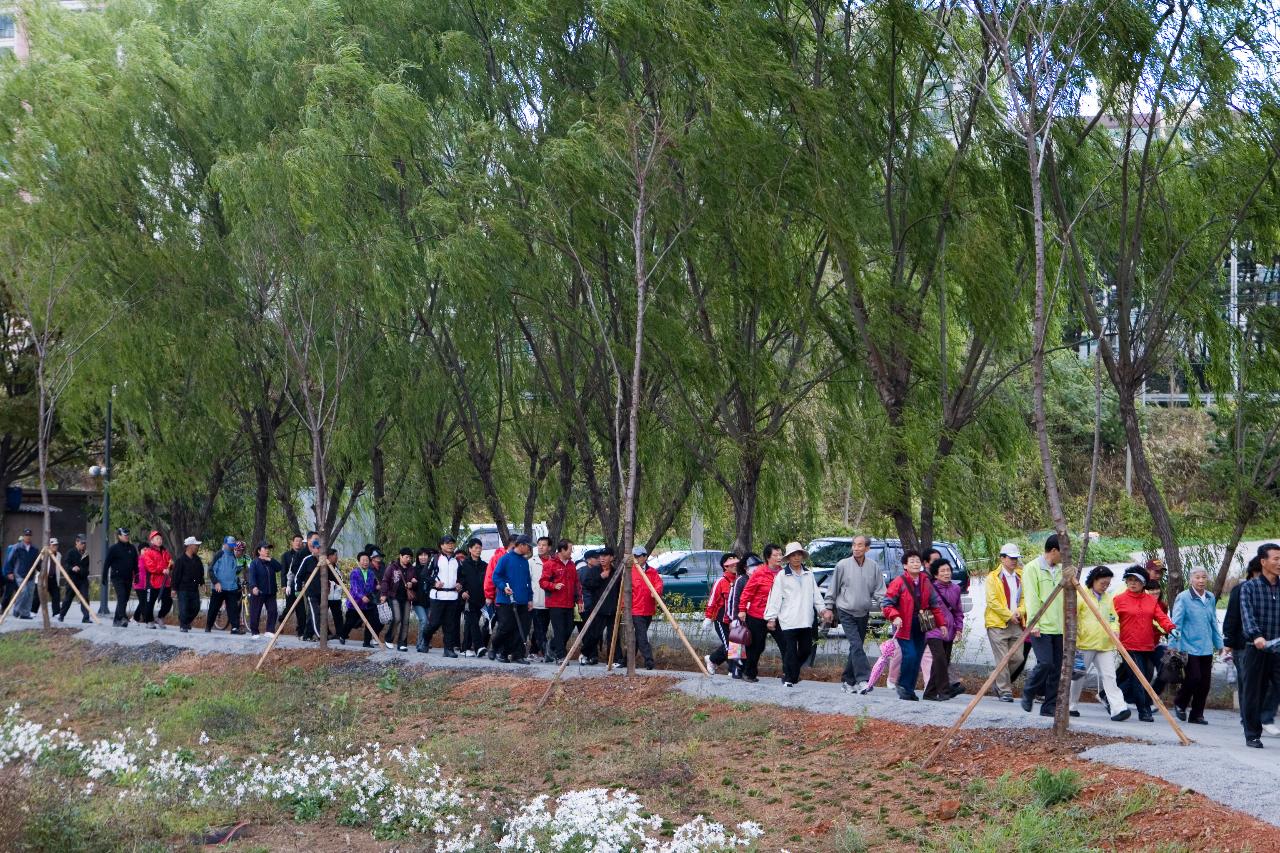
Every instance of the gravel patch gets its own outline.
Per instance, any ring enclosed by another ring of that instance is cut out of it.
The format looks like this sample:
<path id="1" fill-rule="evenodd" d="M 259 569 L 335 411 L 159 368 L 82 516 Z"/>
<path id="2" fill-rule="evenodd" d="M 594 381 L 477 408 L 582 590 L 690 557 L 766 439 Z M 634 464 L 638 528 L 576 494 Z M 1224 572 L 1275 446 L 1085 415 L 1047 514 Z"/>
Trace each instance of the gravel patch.
<path id="1" fill-rule="evenodd" d="M 105 660 L 121 664 L 166 664 L 189 650 L 183 647 L 157 642 L 151 642 L 140 645 L 124 645 L 112 643 L 92 644 L 87 654 L 88 661 Z"/>

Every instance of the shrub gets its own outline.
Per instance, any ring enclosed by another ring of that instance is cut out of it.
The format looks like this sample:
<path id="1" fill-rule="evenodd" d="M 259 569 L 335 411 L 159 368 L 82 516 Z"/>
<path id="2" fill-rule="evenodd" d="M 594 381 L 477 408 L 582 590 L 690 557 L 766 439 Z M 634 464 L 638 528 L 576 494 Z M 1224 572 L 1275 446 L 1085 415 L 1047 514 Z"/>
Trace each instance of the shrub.
<path id="1" fill-rule="evenodd" d="M 1055 773 L 1041 766 L 1031 780 L 1031 788 L 1037 799 L 1043 806 L 1048 807 L 1074 799 L 1081 791 L 1080 777 L 1074 770 L 1066 769 Z"/>

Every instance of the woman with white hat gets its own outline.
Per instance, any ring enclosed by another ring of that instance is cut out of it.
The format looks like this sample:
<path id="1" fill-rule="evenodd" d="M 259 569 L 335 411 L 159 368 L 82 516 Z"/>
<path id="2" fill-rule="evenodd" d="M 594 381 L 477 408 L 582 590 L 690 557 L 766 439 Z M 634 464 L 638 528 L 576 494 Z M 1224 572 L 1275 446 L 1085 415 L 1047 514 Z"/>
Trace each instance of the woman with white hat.
<path id="1" fill-rule="evenodd" d="M 831 615 L 818 588 L 812 572 L 807 570 L 804 564 L 808 554 L 798 542 L 789 542 L 782 554 L 787 565 L 777 575 L 769 593 L 764 614 L 768 629 L 777 633 L 783 661 L 783 686 L 791 687 L 798 683 L 802 664 L 809 658 L 813 647 L 813 630 L 815 617 L 829 619 Z"/>

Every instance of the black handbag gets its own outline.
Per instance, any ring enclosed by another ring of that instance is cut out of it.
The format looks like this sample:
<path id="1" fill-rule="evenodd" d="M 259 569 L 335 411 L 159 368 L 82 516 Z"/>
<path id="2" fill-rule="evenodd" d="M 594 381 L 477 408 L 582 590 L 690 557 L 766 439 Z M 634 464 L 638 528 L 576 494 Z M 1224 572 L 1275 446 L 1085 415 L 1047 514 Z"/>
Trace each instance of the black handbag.
<path id="1" fill-rule="evenodd" d="M 1185 679 L 1185 673 L 1187 658 L 1187 653 L 1178 650 L 1168 649 L 1163 657 L 1158 678 L 1166 684 L 1176 686 L 1182 684 Z"/>

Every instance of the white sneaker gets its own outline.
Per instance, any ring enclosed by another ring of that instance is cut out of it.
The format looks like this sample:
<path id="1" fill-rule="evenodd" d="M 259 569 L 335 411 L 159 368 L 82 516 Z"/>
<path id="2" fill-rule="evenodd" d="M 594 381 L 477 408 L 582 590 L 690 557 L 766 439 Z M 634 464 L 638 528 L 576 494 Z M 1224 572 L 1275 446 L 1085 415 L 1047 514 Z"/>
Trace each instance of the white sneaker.
<path id="1" fill-rule="evenodd" d="M 385 646 L 387 650 L 395 650 L 395 646 L 393 644 L 389 643 L 384 643 Z"/>
<path id="2" fill-rule="evenodd" d="M 470 650 L 465 650 L 462 654 L 462 656 L 468 658 L 475 657 L 475 653 Z"/>
<path id="3" fill-rule="evenodd" d="M 267 638 L 274 638 L 274 635 L 275 636 L 273 632 L 267 631 L 269 632 L 265 632 L 264 636 Z"/>
<path id="4" fill-rule="evenodd" d="M 158 629 L 163 630 L 167 630 L 167 625 L 162 622 L 157 622 L 156 625 Z"/>
<path id="5" fill-rule="evenodd" d="M 704 660 L 707 672 L 712 675 L 715 675 L 717 671 L 717 667 L 712 661 L 710 655 L 705 655 Z"/>
<path id="6" fill-rule="evenodd" d="M 794 684 L 790 682 L 784 681 L 783 684 L 784 688 L 790 688 L 794 687 Z"/>
<path id="7" fill-rule="evenodd" d="M 1273 724 L 1266 724 L 1261 727 L 1267 735 L 1275 737 L 1280 737 L 1280 728 Z"/>
<path id="8" fill-rule="evenodd" d="M 896 686 L 896 682 L 892 681 L 887 681 L 887 688 L 891 690 L 895 688 Z"/>

